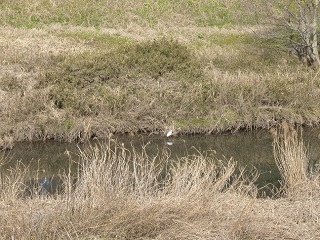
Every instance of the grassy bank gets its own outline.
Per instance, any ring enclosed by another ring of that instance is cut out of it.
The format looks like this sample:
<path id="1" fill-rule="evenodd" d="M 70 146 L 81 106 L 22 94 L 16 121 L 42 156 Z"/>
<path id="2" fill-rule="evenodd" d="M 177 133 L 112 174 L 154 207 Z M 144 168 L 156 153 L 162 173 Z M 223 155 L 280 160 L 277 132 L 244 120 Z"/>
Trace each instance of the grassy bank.
<path id="1" fill-rule="evenodd" d="M 59 195 L 46 195 L 38 184 L 30 192 L 30 185 L 25 185 L 29 175 L 28 168 L 19 167 L 2 172 L 2 179 L 0 187 L 0 239 L 196 239 L 301 239 L 318 238 L 320 233 L 318 224 L 319 210 L 319 173 L 317 169 L 304 167 L 308 164 L 306 150 L 296 132 L 288 127 L 274 133 L 275 156 L 282 175 L 282 187 L 275 193 L 276 198 L 257 198 L 257 190 L 254 184 L 257 173 L 240 171 L 234 161 L 221 161 L 212 156 L 198 155 L 181 158 L 177 161 L 172 161 L 170 155 L 164 151 L 155 156 L 147 156 L 144 151 L 128 150 L 113 142 L 107 142 L 78 152 L 81 158 L 76 184 L 68 173 L 61 175 L 63 189 Z"/>
<path id="2" fill-rule="evenodd" d="M 280 49 L 277 43 L 264 39 L 260 29 L 254 25 L 254 17 L 235 2 L 203 1 L 124 1 L 99 1 L 91 5 L 88 0 L 64 1 L 1 1 L 0 46 L 3 53 L 0 57 L 1 66 L 0 85 L 0 143 L 4 148 L 9 147 L 16 141 L 54 139 L 68 141 L 81 141 L 93 137 L 105 138 L 112 133 L 129 133 L 145 132 L 162 133 L 173 128 L 182 134 L 199 133 L 212 133 L 242 129 L 268 128 L 283 120 L 315 126 L 319 123 L 319 74 L 315 70 L 306 68 L 294 59 L 286 49 Z"/>

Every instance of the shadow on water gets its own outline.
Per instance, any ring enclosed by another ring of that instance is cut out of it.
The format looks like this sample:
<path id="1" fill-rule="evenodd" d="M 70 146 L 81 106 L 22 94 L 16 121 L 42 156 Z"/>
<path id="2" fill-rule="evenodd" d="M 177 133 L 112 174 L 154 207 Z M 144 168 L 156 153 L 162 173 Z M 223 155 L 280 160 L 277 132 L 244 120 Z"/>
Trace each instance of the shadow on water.
<path id="1" fill-rule="evenodd" d="M 134 136 L 122 135 L 114 136 L 118 143 L 123 143 L 125 147 L 129 148 L 133 147 L 138 151 L 141 147 L 146 145 L 146 152 L 151 155 L 155 155 L 164 150 L 169 150 L 172 161 L 178 158 L 199 153 L 206 155 L 209 151 L 214 152 L 215 157 L 219 159 L 228 159 L 232 158 L 238 162 L 238 166 L 244 167 L 249 171 L 253 168 L 259 169 L 260 175 L 256 183 L 261 193 L 265 191 L 266 193 L 270 192 L 269 186 L 279 186 L 280 175 L 275 163 L 272 150 L 272 138 L 268 131 L 254 131 L 252 132 L 239 132 L 235 134 L 209 135 L 184 136 L 168 138 L 164 136 L 156 135 L 149 136 L 145 135 L 138 135 Z M 60 175 L 68 172 L 71 165 L 71 172 L 76 172 L 77 166 L 76 162 L 79 160 L 78 151 L 78 147 L 85 148 L 86 144 L 79 145 L 68 143 L 63 143 L 51 141 L 46 142 L 18 143 L 11 152 L 7 153 L 7 159 L 12 159 L 1 166 L 1 170 L 7 169 L 13 166 L 16 161 L 20 161 L 32 171 L 29 172 L 36 172 L 37 178 L 30 176 L 30 183 L 35 184 L 43 191 L 44 195 L 54 193 L 59 190 L 59 181 L 57 180 Z M 309 150 L 309 154 L 311 162 L 318 163 L 320 158 L 320 129 L 305 129 L 303 134 L 305 142 Z M 66 152 L 71 153 L 72 163 Z"/>

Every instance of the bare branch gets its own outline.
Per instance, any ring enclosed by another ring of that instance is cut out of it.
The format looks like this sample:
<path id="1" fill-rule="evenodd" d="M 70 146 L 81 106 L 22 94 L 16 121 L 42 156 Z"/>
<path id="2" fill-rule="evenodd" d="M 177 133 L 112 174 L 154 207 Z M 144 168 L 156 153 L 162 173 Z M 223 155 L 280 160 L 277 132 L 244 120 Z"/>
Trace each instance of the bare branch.
<path id="1" fill-rule="evenodd" d="M 267 5 L 266 5 L 270 12 L 268 19 L 270 19 L 269 23 L 274 25 L 277 29 L 282 29 L 282 31 L 275 31 L 273 36 L 287 42 L 287 45 L 294 49 L 297 56 L 303 61 L 306 59 L 308 65 L 320 66 L 319 53 L 318 40 L 319 0 L 274 0 L 272 1 L 266 1 Z"/>

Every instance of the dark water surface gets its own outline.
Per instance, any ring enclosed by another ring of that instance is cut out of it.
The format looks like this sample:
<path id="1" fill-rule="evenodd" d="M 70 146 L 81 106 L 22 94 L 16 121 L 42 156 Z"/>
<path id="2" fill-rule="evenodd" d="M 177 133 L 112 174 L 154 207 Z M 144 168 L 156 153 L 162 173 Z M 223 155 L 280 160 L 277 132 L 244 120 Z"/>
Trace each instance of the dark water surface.
<path id="1" fill-rule="evenodd" d="M 249 169 L 253 167 L 257 168 L 260 172 L 260 176 L 257 183 L 259 187 L 269 184 L 279 185 L 280 176 L 279 172 L 275 164 L 272 149 L 272 138 L 270 133 L 266 131 L 255 131 L 251 132 L 239 132 L 234 134 L 208 135 L 183 136 L 168 138 L 162 135 L 151 135 L 153 136 L 141 135 L 134 136 L 122 135 L 114 136 L 118 143 L 122 143 L 129 148 L 133 145 L 138 151 L 143 146 L 147 144 L 146 150 L 149 154 L 153 155 L 165 149 L 170 150 L 172 161 L 179 157 L 200 153 L 204 153 L 210 149 L 217 153 L 214 155 L 220 159 L 228 159 L 232 158 L 237 161 L 239 165 Z M 65 151 L 71 152 L 71 158 L 76 162 L 79 158 L 77 155 L 79 146 L 82 150 L 87 144 L 76 145 L 71 143 L 63 143 L 51 141 L 44 142 L 19 143 L 15 145 L 14 149 L 9 152 L 1 152 L 2 156 L 6 163 L 1 166 L 2 170 L 7 169 L 13 166 L 19 161 L 33 170 L 37 170 L 38 178 L 46 184 L 48 184 L 47 180 L 53 176 L 57 176 L 69 168 L 70 159 Z M 304 129 L 303 134 L 305 143 L 309 150 L 309 155 L 312 162 L 318 162 L 320 158 L 320 138 L 319 140 L 320 129 Z"/>

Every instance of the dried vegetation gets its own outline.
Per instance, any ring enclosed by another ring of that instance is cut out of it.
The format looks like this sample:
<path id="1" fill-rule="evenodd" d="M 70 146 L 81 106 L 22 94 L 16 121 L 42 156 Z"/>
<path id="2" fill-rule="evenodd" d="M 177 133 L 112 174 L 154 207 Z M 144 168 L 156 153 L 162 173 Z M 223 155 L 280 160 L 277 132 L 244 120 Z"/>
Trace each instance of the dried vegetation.
<path id="1" fill-rule="evenodd" d="M 66 173 L 61 175 L 61 189 L 59 194 L 47 195 L 39 185 L 33 185 L 27 182 L 29 169 L 20 165 L 3 172 L 0 188 L 0 207 L 1 211 L 0 224 L 0 239 L 173 239 L 289 239 L 316 238 L 320 236 L 319 221 L 319 171 L 313 167 L 305 168 L 305 155 L 303 143 L 294 137 L 297 133 L 290 127 L 280 129 L 274 139 L 276 161 L 283 176 L 281 189 L 272 198 L 257 198 L 257 190 L 254 183 L 257 177 L 257 172 L 238 171 L 235 161 L 220 161 L 213 156 L 195 155 L 182 158 L 175 162 L 166 151 L 150 156 L 142 149 L 126 149 L 112 141 L 89 147 L 83 150 L 79 149 L 80 162 L 77 175 Z"/>

